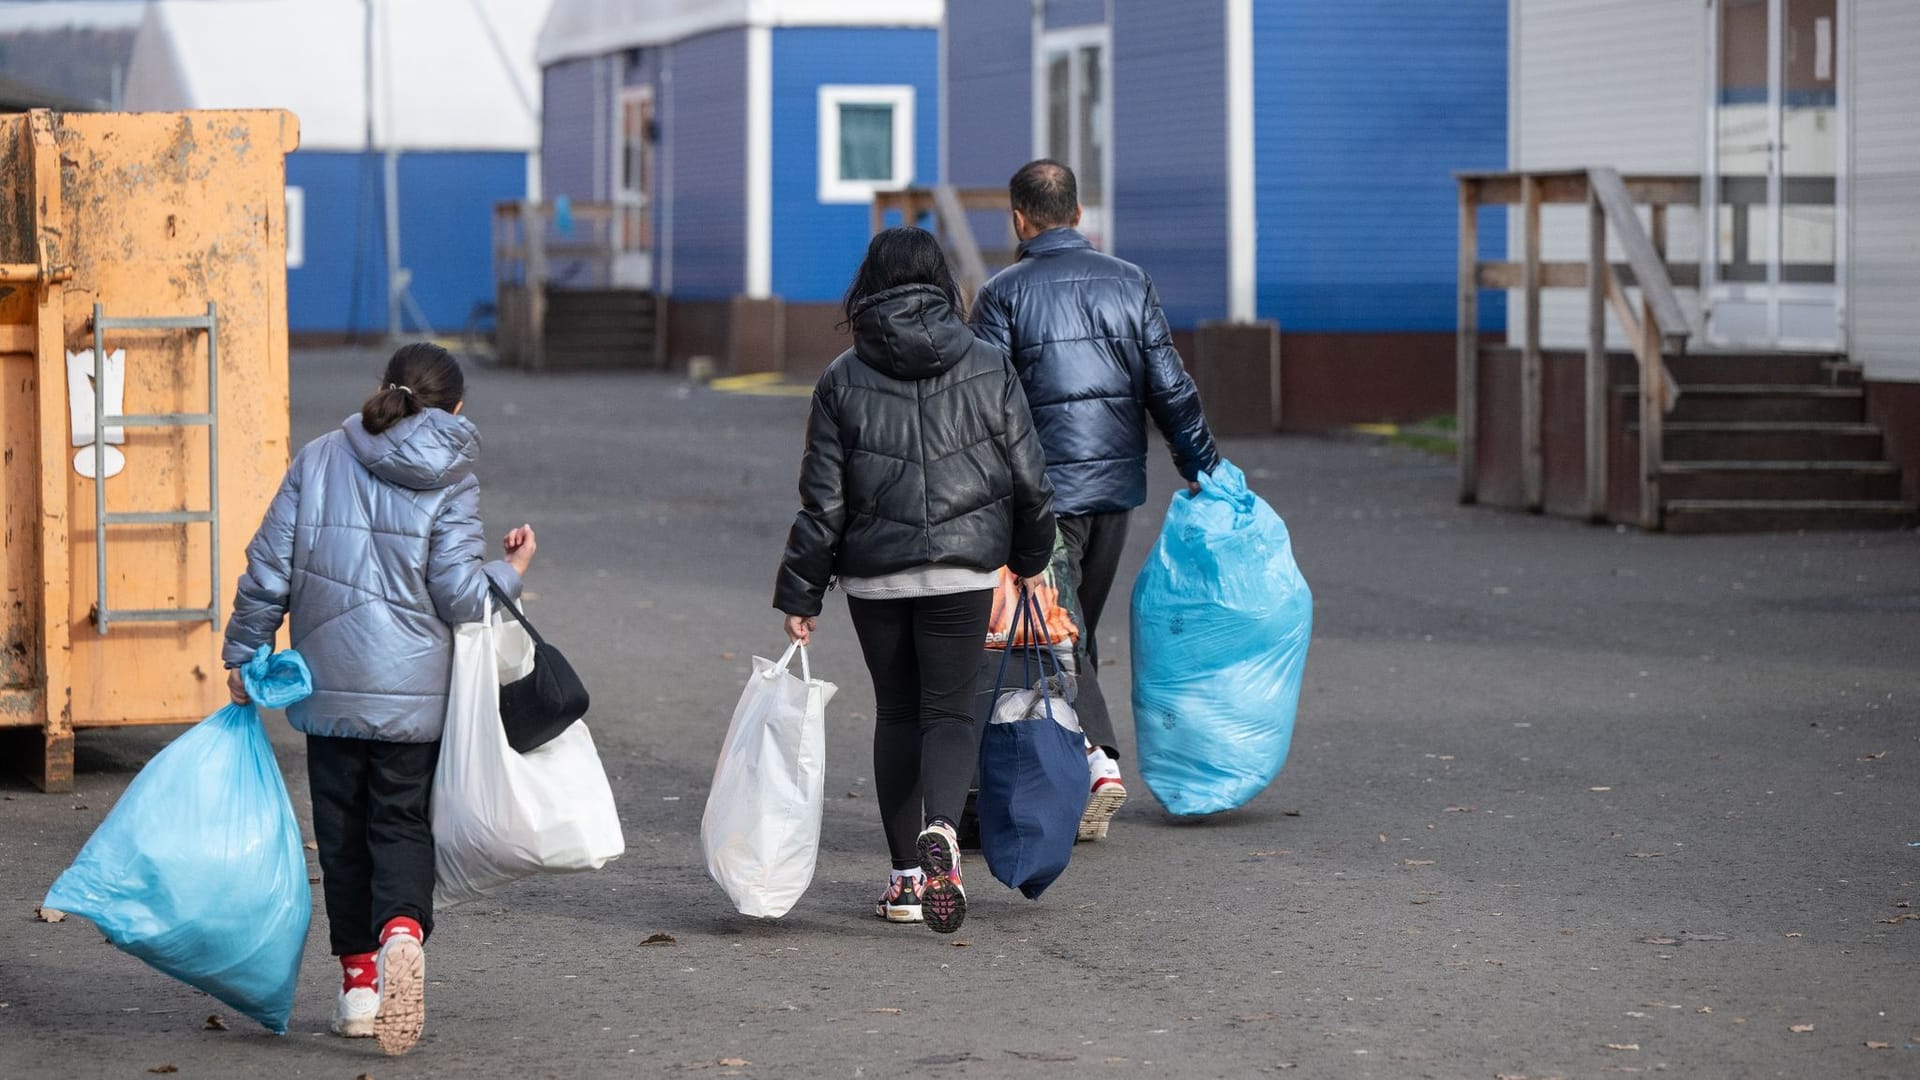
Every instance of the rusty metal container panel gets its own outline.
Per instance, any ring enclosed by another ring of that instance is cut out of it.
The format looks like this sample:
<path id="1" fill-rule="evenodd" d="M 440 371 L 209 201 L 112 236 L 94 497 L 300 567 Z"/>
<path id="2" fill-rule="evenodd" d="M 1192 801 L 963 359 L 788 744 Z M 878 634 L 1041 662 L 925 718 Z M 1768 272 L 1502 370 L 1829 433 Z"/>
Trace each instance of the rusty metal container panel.
<path id="1" fill-rule="evenodd" d="M 101 634 L 94 617 L 99 598 L 94 480 L 77 471 L 70 439 L 66 355 L 93 348 L 95 304 L 108 318 L 198 316 L 217 304 L 217 398 L 220 567 L 209 566 L 214 527 L 206 523 L 108 526 L 106 592 L 110 609 L 217 607 L 222 621 L 252 533 L 288 462 L 284 159 L 297 143 L 297 120 L 283 111 L 0 116 L 0 175 L 0 218 L 25 212 L 32 220 L 25 249 L 0 252 L 0 263 L 40 263 L 40 277 L 0 299 L 0 423 L 6 433 L 7 549 L 0 576 L 8 591 L 0 625 L 7 637 L 0 663 L 0 704 L 40 713 L 48 760 L 28 771 L 53 787 L 71 770 L 69 736 L 63 762 L 53 743 L 73 727 L 197 721 L 225 701 L 218 629 L 209 622 L 114 622 Z M 127 427 L 124 470 L 104 481 L 108 513 L 207 509 L 210 435 L 206 427 Z M 125 352 L 124 414 L 205 413 L 208 405 L 208 340 L 203 330 L 104 330 L 106 350 Z"/>

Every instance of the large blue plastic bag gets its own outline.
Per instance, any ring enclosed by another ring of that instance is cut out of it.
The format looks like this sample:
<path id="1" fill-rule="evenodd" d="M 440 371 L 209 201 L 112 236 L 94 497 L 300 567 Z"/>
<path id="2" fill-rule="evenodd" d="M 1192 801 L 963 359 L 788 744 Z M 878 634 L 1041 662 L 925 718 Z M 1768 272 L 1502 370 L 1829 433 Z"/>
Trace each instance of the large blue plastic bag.
<path id="1" fill-rule="evenodd" d="M 1133 588 L 1131 624 L 1133 699 L 1140 774 L 1158 800 L 1173 814 L 1198 815 L 1234 809 L 1258 795 L 1279 774 L 1288 754 L 1311 632 L 1312 596 L 1294 561 L 1287 527 L 1266 502 L 1248 488 L 1242 471 L 1223 459 L 1210 475 L 1202 475 L 1198 495 L 1175 494 L 1161 534 Z"/>
<path id="2" fill-rule="evenodd" d="M 1052 649 L 1031 644 L 1007 649 L 994 686 L 1005 686 L 1007 665 L 1016 653 L 1024 653 L 1022 684 L 1032 687 L 998 695 L 981 743 L 976 809 L 982 853 L 994 878 L 1036 900 L 1067 868 L 1090 789 L 1084 734 L 1067 700 L 1071 686 L 1055 662 L 1051 676 L 1045 668 Z M 1022 624 L 1044 627 L 1044 620 L 1034 614 L 1037 603 L 1025 594 L 1008 636 L 1018 641 Z"/>
<path id="3" fill-rule="evenodd" d="M 145 766 L 48 894 L 43 906 L 91 919 L 113 944 L 174 978 L 193 985 L 282 1035 L 287 1028 L 312 909 L 305 854 L 297 821 L 256 705 L 226 706 L 173 741 Z M 249 695 L 258 705 L 279 709 L 311 694 L 311 677 L 303 660 L 291 650 L 269 657 L 264 646 L 242 670 Z"/>

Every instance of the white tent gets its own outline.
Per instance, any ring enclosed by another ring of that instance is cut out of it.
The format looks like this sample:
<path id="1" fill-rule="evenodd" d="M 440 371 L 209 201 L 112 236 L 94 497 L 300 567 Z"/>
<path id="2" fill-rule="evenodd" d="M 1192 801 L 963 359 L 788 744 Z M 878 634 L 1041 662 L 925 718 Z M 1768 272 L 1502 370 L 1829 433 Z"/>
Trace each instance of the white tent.
<path id="1" fill-rule="evenodd" d="M 135 110 L 280 107 L 293 111 L 300 119 L 302 149 L 357 150 L 367 148 L 367 27 L 371 9 L 374 149 L 536 151 L 539 143 L 540 78 L 534 48 L 551 0 L 160 0 L 150 4 L 137 36 L 127 80 L 126 107 Z"/>

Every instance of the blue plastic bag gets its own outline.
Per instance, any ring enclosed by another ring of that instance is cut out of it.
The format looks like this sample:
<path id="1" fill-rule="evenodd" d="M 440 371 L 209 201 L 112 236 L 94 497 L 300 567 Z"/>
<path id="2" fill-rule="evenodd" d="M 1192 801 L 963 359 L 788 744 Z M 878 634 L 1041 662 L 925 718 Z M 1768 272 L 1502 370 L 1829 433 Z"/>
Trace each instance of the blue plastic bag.
<path id="1" fill-rule="evenodd" d="M 1198 495 L 1175 494 L 1161 534 L 1133 588 L 1131 624 L 1133 699 L 1140 774 L 1159 801 L 1173 814 L 1213 814 L 1243 805 L 1266 788 L 1279 773 L 1288 754 L 1311 632 L 1312 595 L 1293 558 L 1287 527 L 1266 502 L 1248 489 L 1242 471 L 1223 459 L 1201 482 Z"/>
<path id="2" fill-rule="evenodd" d="M 994 878 L 1036 900 L 1067 868 L 1090 788 L 1084 737 L 1066 699 L 1069 688 L 1055 661 L 1053 677 L 1044 668 L 1052 649 L 1029 645 L 1006 649 L 995 686 L 1005 686 L 1006 665 L 1018 651 L 1038 681 L 1022 680 L 1034 688 L 999 694 L 981 743 L 979 792 L 976 801 L 981 851 Z M 1018 640 L 1022 623 L 1043 625 L 1033 598 L 1024 594 L 1008 638 Z"/>
<path id="3" fill-rule="evenodd" d="M 176 739 L 146 765 L 48 894 L 43 906 L 91 919 L 113 944 L 174 978 L 195 986 L 282 1035 L 287 1028 L 312 909 L 305 854 L 291 803 L 256 706 L 226 706 Z M 311 673 L 296 652 L 273 655 L 264 646 L 242 670 L 249 696 L 259 705 L 280 709 L 311 694 Z"/>

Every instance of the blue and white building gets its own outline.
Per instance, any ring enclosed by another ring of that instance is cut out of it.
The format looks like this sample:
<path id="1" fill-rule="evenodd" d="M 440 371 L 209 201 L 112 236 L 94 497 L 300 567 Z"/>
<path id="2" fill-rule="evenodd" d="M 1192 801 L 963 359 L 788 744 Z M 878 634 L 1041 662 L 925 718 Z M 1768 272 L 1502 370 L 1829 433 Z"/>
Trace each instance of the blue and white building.
<path id="1" fill-rule="evenodd" d="M 1500 169 L 1507 164 L 1508 0 L 1380 0 L 1343 4 L 1314 0 L 969 0 L 949 6 L 943 32 L 943 175 L 960 187 L 1003 185 L 1021 162 L 1046 155 L 1071 165 L 1081 180 L 1086 229 L 1104 249 L 1142 265 L 1153 275 L 1174 327 L 1191 329 L 1213 321 L 1271 320 L 1280 327 L 1278 395 L 1288 427 L 1319 428 L 1360 420 L 1409 419 L 1452 411 L 1457 217 L 1453 171 Z M 1489 222 L 1488 247 L 1503 244 L 1501 222 Z M 1489 330 L 1500 329 L 1504 314 L 1488 304 Z"/>
<path id="2" fill-rule="evenodd" d="M 693 340 L 705 324 L 710 341 L 730 334 L 722 308 L 738 300 L 778 302 L 755 310 L 777 324 L 763 328 L 791 354 L 825 334 L 827 308 L 842 295 L 870 236 L 870 201 L 875 191 L 936 182 L 938 174 L 940 0 L 556 0 L 538 43 L 544 98 L 542 185 L 546 199 L 616 203 L 632 215 L 621 230 L 627 251 L 615 269 L 615 285 L 653 290 L 667 300 L 672 354 L 726 348 Z"/>
<path id="3" fill-rule="evenodd" d="M 540 83 L 534 48 L 550 0 L 253 0 L 244 4 L 157 0 L 146 7 L 127 74 L 127 109 L 287 108 L 300 120 L 300 147 L 288 157 L 288 327 L 295 335 L 361 335 L 387 332 L 391 294 L 406 332 L 457 330 L 493 299 L 492 228 L 494 203 L 536 195 Z"/>

